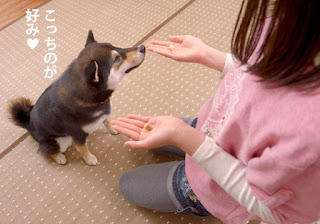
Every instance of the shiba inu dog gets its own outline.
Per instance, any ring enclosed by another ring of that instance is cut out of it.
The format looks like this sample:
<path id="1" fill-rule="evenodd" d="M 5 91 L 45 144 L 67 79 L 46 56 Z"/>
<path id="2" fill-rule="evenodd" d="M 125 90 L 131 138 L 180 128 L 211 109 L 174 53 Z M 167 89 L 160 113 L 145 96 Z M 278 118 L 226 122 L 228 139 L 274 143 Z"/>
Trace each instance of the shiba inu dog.
<path id="1" fill-rule="evenodd" d="M 15 124 L 28 130 L 33 138 L 39 143 L 39 147 L 38 151 L 50 155 L 58 164 L 65 164 L 67 161 L 64 153 L 69 146 L 73 143 L 87 164 L 92 165 L 98 165 L 98 160 L 89 150 L 86 143 L 87 136 L 99 128 L 103 122 L 113 135 L 117 133 L 112 128 L 108 119 L 111 109 L 111 104 L 109 99 L 125 74 L 137 67 L 143 62 L 145 55 L 145 47 L 142 45 L 138 47 L 126 48 L 119 48 L 109 43 L 98 43 L 94 38 L 92 31 L 90 29 L 85 47 L 62 75 L 44 91 L 34 106 L 29 99 L 23 98 L 14 99 L 9 102 L 9 113 L 12 120 Z"/>

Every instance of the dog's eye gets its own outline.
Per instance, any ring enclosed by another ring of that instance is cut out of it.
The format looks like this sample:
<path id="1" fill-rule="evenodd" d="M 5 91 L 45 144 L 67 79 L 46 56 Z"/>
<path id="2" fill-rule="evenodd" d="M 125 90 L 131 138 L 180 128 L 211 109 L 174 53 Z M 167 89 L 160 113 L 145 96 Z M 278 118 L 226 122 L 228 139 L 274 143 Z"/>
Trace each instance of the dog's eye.
<path id="1" fill-rule="evenodd" d="M 117 55 L 114 60 L 114 63 L 116 63 L 120 61 L 120 57 L 121 56 Z"/>

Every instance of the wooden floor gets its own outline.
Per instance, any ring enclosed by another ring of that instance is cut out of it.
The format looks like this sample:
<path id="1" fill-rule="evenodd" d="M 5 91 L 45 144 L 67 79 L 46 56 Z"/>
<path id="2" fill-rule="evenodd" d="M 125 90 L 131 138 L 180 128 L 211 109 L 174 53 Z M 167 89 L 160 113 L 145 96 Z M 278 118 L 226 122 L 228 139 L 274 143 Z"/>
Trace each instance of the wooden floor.
<path id="1" fill-rule="evenodd" d="M 32 9 L 38 7 L 46 2 L 50 1 L 48 0 L 0 0 L 0 30 L 1 30 L 15 21 L 25 15 L 28 8 Z"/>

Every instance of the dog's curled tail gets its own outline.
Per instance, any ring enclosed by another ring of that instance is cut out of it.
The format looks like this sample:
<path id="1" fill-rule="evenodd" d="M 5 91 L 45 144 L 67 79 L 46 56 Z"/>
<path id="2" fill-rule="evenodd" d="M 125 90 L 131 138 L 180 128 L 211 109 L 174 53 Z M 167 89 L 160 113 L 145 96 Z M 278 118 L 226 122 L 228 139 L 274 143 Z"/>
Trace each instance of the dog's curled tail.
<path id="1" fill-rule="evenodd" d="M 27 129 L 29 128 L 30 118 L 31 111 L 33 107 L 31 100 L 23 97 L 15 99 L 9 101 L 8 108 L 9 116 L 13 122 L 16 125 L 21 127 Z"/>

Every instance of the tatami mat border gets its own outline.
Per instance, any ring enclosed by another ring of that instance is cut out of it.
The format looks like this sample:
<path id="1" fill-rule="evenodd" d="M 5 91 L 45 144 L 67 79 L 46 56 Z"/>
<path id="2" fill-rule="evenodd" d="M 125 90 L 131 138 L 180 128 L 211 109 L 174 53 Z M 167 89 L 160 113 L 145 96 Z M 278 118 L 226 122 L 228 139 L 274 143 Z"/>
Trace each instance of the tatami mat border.
<path id="1" fill-rule="evenodd" d="M 25 133 L 21 136 L 13 143 L 3 151 L 0 154 L 0 160 L 6 155 L 10 152 L 23 141 L 31 134 L 28 132 L 27 132 Z"/>
<path id="2" fill-rule="evenodd" d="M 17 21 L 21 18 L 25 16 L 24 13 L 22 16 L 18 17 L 13 21 L 9 23 L 0 29 L 1 32 L 3 30 Z M 34 8 L 38 8 L 50 2 L 52 0 L 46 0 L 48 1 L 41 3 L 43 4 L 40 4 L 36 7 Z"/>
<path id="3" fill-rule="evenodd" d="M 154 29 L 139 41 L 133 46 L 136 46 L 141 44 L 149 38 L 155 33 L 168 23 L 183 11 L 193 3 L 195 2 L 195 0 L 191 0 L 187 3 L 181 8 L 177 11 L 171 16 L 168 18 L 162 23 Z"/>
<path id="4" fill-rule="evenodd" d="M 14 142 L 3 151 L 0 154 L 0 159 L 1 159 L 7 154 L 11 151 L 31 134 L 28 133 L 28 131 L 21 136 Z M 25 16 L 26 15 L 22 15 L 15 20 L 0 29 L 1 32 L 3 30 L 17 21 L 21 18 Z M 47 1 L 41 4 L 34 8 L 39 8 L 44 5 L 50 2 L 52 0 L 47 0 Z"/>

